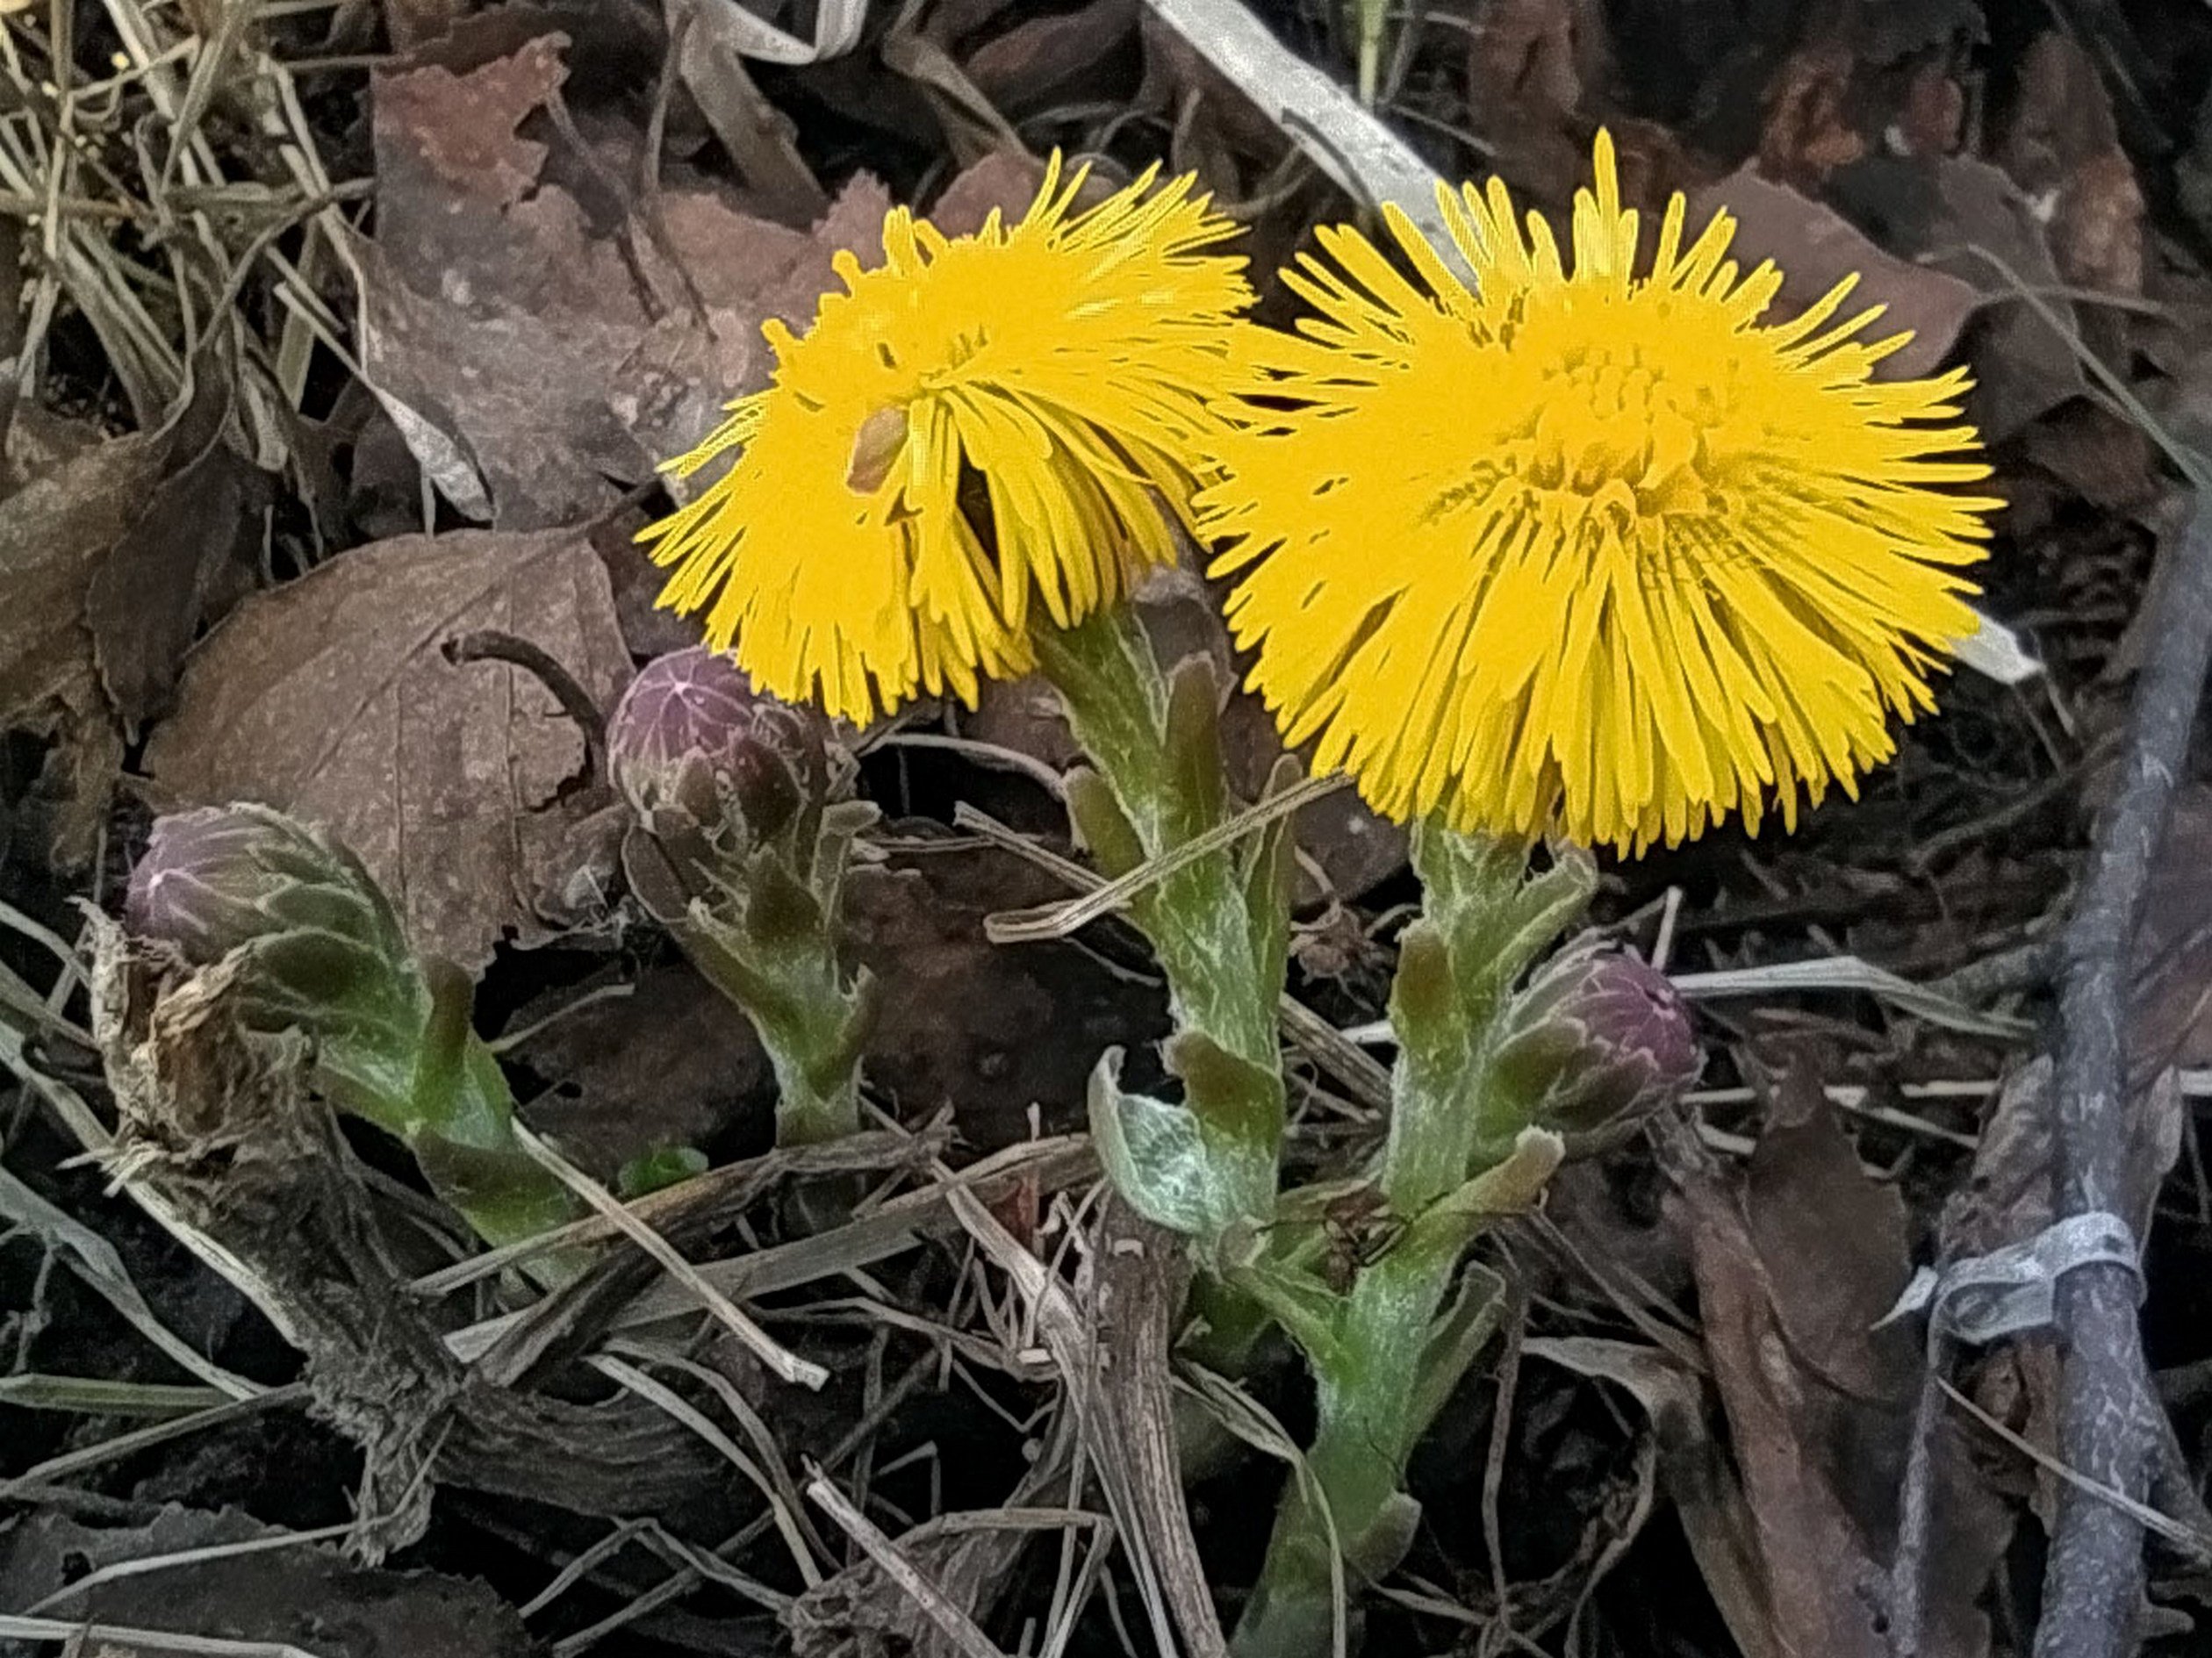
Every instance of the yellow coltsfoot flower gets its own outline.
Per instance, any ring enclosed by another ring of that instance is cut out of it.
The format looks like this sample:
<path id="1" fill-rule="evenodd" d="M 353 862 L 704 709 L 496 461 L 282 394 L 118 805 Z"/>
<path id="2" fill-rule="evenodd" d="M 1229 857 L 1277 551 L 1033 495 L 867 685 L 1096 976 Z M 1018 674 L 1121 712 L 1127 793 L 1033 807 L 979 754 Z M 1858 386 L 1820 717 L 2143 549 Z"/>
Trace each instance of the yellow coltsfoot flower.
<path id="1" fill-rule="evenodd" d="M 1960 568 L 1981 559 L 1993 499 L 1947 491 L 1989 476 L 1957 406 L 1966 377 L 1880 384 L 1871 370 L 1909 336 L 1860 341 L 1878 308 L 1835 323 L 1848 280 L 1792 321 L 1762 322 L 1783 278 L 1769 262 L 1744 276 L 1727 255 L 1734 221 L 1724 212 L 1685 245 L 1684 198 L 1669 203 L 1648 269 L 1638 275 L 1639 214 L 1621 208 L 1610 139 L 1599 134 L 1594 182 L 1573 206 L 1571 271 L 1541 218 L 1520 229 L 1503 184 L 1439 192 L 1452 239 L 1476 279 L 1470 288 L 1395 210 L 1390 226 L 1422 284 L 1411 283 L 1353 229 L 1333 229 L 1287 278 L 1319 313 L 1274 348 L 1248 424 L 1220 446 L 1228 479 L 1201 495 L 1202 529 L 1232 539 L 1214 569 L 1243 572 L 1227 604 L 1233 633 L 1257 653 L 1252 678 L 1294 744 L 1318 737 L 1317 766 L 1347 771 L 1384 814 L 1512 836 L 1549 832 L 1630 851 L 1695 836 L 1734 810 L 1756 831 L 1770 797 L 1792 826 L 1801 793 L 1814 802 L 1893 752 L 1888 717 L 1932 707 L 1927 676 L 1975 626 Z"/>
<path id="2" fill-rule="evenodd" d="M 730 419 L 671 470 L 686 477 L 728 450 L 740 451 L 730 470 L 645 535 L 658 562 L 676 567 L 660 602 L 682 613 L 705 609 L 707 642 L 728 650 L 759 688 L 864 723 L 926 689 L 974 700 L 980 678 L 1025 671 L 1031 612 L 1066 627 L 1120 598 L 1146 567 L 1174 559 L 1172 515 L 1187 519 L 1199 444 L 1213 435 L 1249 292 L 1241 259 L 1204 253 L 1237 232 L 1183 176 L 1153 190 L 1152 173 L 1081 212 L 1074 208 L 1085 173 L 1064 176 L 1055 155 L 1033 205 L 1011 226 L 995 213 L 976 233 L 951 239 L 901 208 L 886 217 L 880 266 L 839 253 L 834 265 L 845 291 L 824 296 L 812 326 L 798 337 L 773 319 L 763 328 L 778 360 L 771 389 L 730 405 Z"/>

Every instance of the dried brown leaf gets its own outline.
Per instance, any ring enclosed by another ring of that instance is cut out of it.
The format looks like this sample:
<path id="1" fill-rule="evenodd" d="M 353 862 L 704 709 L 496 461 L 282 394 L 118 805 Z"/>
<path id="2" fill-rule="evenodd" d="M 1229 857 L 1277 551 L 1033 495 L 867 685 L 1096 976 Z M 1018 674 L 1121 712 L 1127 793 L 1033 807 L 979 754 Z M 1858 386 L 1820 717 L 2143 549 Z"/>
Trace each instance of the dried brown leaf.
<path id="1" fill-rule="evenodd" d="M 1878 1623 L 1885 1576 L 1872 1547 L 1825 1475 L 1826 1447 L 1816 1438 L 1814 1414 L 1825 1402 L 1807 1396 L 1813 1380 L 1792 1360 L 1778 1316 L 1776 1293 L 1734 1194 L 1712 1174 L 1684 1181 L 1679 1198 L 1691 1244 L 1704 1334 L 1753 1523 L 1779 1647 L 1784 1651 L 1819 1652 L 1831 1658 L 1888 1658 Z"/>
<path id="2" fill-rule="evenodd" d="M 454 666 L 441 653 L 447 640 L 480 628 L 504 631 L 542 647 L 607 707 L 629 671 L 603 566 L 587 542 L 573 535 L 469 532 L 377 542 L 342 556 L 286 587 L 248 600 L 190 656 L 176 710 L 149 743 L 145 762 L 165 803 L 182 805 L 255 798 L 321 822 L 354 847 L 400 902 L 418 944 L 479 968 L 503 937 L 543 937 L 530 901 L 541 888 L 559 887 L 573 829 L 604 797 L 596 789 L 563 795 L 584 759 L 584 741 L 542 686 L 514 668 L 488 661 Z"/>
<path id="3" fill-rule="evenodd" d="M 1767 176 L 1809 189 L 1817 188 L 1831 171 L 1864 158 L 1870 146 L 1853 118 L 1848 104 L 1856 58 L 1847 44 L 1830 40 L 1813 43 L 1790 55 L 1767 90 L 1765 118 L 1760 136 L 1758 167 Z"/>
<path id="4" fill-rule="evenodd" d="M 1775 1313 L 1799 1361 L 1846 1397 L 1877 1407 L 1900 1408 L 1911 1398 L 1919 1367 L 1914 1336 L 1901 1325 L 1875 1330 L 1909 1277 L 1909 1217 L 1898 1188 L 1866 1177 L 1856 1145 L 1826 1102 L 1816 1070 L 1801 1056 L 1792 1056 L 1775 1092 L 1745 1178 L 1745 1217 L 1774 1293 Z"/>
<path id="5" fill-rule="evenodd" d="M 82 863 L 90 853 L 124 750 L 98 680 L 92 635 L 85 622 L 86 598 L 104 561 L 129 529 L 161 475 L 162 445 L 151 434 L 134 434 L 88 449 L 0 502 L 0 588 L 8 597 L 0 612 L 0 728 L 55 739 L 40 790 L 48 821 L 47 855 L 65 866 Z"/>
<path id="6" fill-rule="evenodd" d="M 2055 29 L 2038 37 L 2020 59 L 2015 97 L 1994 157 L 2036 205 L 2058 269 L 2068 284 L 2122 298 L 2141 296 L 2145 284 L 2145 201 L 2133 163 L 2120 140 L 2118 124 L 2098 65 L 2081 44 Z M 2079 308 L 2079 321 L 2089 348 L 2108 362 L 2124 365 L 2129 318 L 2116 308 L 2092 305 Z"/>
<path id="7" fill-rule="evenodd" d="M 803 325 L 833 280 L 830 259 L 840 248 L 873 252 L 888 197 L 865 175 L 852 181 L 811 233 L 742 212 L 722 193 L 669 191 L 642 208 L 620 194 L 635 169 L 628 133 L 610 140 L 612 156 L 563 154 L 554 169 L 547 144 L 519 134 L 566 80 L 565 36 L 551 33 L 459 73 L 438 64 L 387 72 L 377 78 L 375 129 L 380 174 L 377 241 L 358 249 L 364 371 L 420 462 L 457 508 L 503 528 L 541 528 L 586 518 L 707 433 L 729 399 L 765 384 L 768 362 L 758 328 L 771 315 Z"/>
<path id="8" fill-rule="evenodd" d="M 140 500 L 160 476 L 160 449 L 148 435 L 138 434 L 101 444 L 0 502 L 0 581 L 9 598 L 0 614 L 0 718 L 14 723 L 54 703 L 83 705 L 97 693 L 91 638 L 82 616 L 85 594 L 103 559 L 132 524 Z"/>
<path id="9" fill-rule="evenodd" d="M 1024 152 L 1002 149 L 961 170 L 941 191 L 929 211 L 931 222 L 950 236 L 975 233 L 994 211 L 1004 217 L 1017 216 L 1033 197 L 1045 176 L 1043 162 Z"/>
<path id="10" fill-rule="evenodd" d="M 253 578 L 247 549 L 258 547 L 271 479 L 229 446 L 225 434 L 234 408 L 230 376 L 204 357 L 191 397 L 156 436 L 164 475 L 133 504 L 135 515 L 95 575 L 86 594 L 85 613 L 104 687 L 130 734 L 168 710 L 184 656 L 204 621 L 226 610 L 248 590 Z"/>
<path id="11" fill-rule="evenodd" d="M 1581 114 L 1588 90 L 1605 82 L 1611 45 L 1602 7 L 1595 0 L 1505 0 L 1483 7 L 1479 25 L 1469 35 L 1467 56 L 1467 119 L 1492 151 L 1491 166 L 1537 204 L 1562 205 L 1588 169 L 1588 124 Z"/>
<path id="12" fill-rule="evenodd" d="M 1860 278 L 1850 301 L 1854 307 L 1881 304 L 1886 310 L 1870 337 L 1909 331 L 1914 339 L 1877 370 L 1884 377 L 1906 378 L 1928 375 L 1949 355 L 1979 300 L 1975 288 L 1964 281 L 1886 254 L 1842 215 L 1787 184 L 1775 183 L 1747 169 L 1691 194 L 1690 222 L 1701 223 L 1713 212 L 1725 209 L 1739 221 L 1732 252 L 1746 266 L 1771 258 L 1785 275 L 1776 314 L 1789 315 L 1803 310 L 1849 276 Z"/>
<path id="13" fill-rule="evenodd" d="M 1871 1329 L 1907 1274 L 1903 1206 L 1863 1173 L 1855 1149 L 1832 1117 L 1811 1063 L 1800 1059 L 1784 1084 L 1750 1170 L 1741 1183 L 1714 1165 L 1685 1134 L 1669 1138 L 1666 1157 L 1677 1189 L 1671 1202 L 1689 1237 L 1705 1345 L 1725 1414 L 1781 1649 L 1853 1658 L 1888 1658 L 1885 1619 L 1898 1497 L 1908 1453 L 1920 1367 L 1910 1336 Z M 1929 1658 L 1983 1658 L 1991 1637 L 1979 1602 L 2010 1537 L 2010 1517 L 1966 1467 L 1948 1434 L 1936 1446 L 1938 1571 L 1927 1586 L 1920 1650 Z"/>
<path id="14" fill-rule="evenodd" d="M 1987 441 L 1999 441 L 2084 391 L 2086 384 L 2073 344 L 2014 292 L 2013 280 L 2045 295 L 2064 284 L 2037 209 L 2000 169 L 1967 156 L 1874 158 L 1837 173 L 1829 182 L 1828 197 L 1855 222 L 1874 229 L 1886 252 L 1909 262 L 1906 269 L 1950 275 L 1977 292 L 1979 316 L 1969 337 L 1969 357 L 1976 379 L 1966 406 Z M 2042 307 L 2072 321 L 2073 306 L 2052 297 Z"/>
<path id="15" fill-rule="evenodd" d="M 1103 90 L 1102 78 L 1109 74 L 1116 60 L 1125 54 L 1133 68 L 1135 36 L 1141 9 L 1136 0 L 1091 0 L 1074 10 L 1025 17 L 1008 31 L 980 44 L 968 57 L 965 69 L 978 90 L 997 108 L 1016 120 L 1060 104 L 1096 101 Z"/>

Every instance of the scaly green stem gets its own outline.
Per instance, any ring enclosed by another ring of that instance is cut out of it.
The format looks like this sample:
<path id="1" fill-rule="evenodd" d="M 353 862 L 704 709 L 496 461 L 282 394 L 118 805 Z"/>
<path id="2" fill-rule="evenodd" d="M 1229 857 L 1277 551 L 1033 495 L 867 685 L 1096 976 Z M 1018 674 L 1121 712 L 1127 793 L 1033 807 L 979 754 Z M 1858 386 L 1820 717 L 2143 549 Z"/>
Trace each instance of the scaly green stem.
<path id="1" fill-rule="evenodd" d="M 1557 1137 L 1513 1121 L 1489 1084 L 1488 1066 L 1507 991 L 1586 900 L 1591 880 L 1587 865 L 1571 857 L 1532 879 L 1526 849 L 1454 835 L 1424 824 L 1413 835 L 1413 858 L 1425 886 L 1424 915 L 1404 933 L 1390 1014 L 1399 1042 L 1390 1134 L 1374 1172 L 1374 1187 L 1400 1231 L 1345 1292 L 1278 1276 L 1255 1290 L 1268 1296 L 1311 1360 L 1317 1383 L 1317 1428 L 1304 1479 L 1285 1489 L 1261 1577 L 1234 1638 L 1237 1658 L 1315 1658 L 1331 1649 L 1335 1606 L 1332 1555 L 1340 1554 L 1348 1592 L 1390 1572 L 1409 1547 L 1418 1508 L 1402 1489 L 1414 1447 L 1488 1339 L 1495 1316 L 1494 1280 L 1460 1265 L 1467 1246 L 1490 1219 L 1533 1202 L 1562 1152 Z"/>
<path id="2" fill-rule="evenodd" d="M 1263 1227 L 1273 1210 L 1286 1109 L 1275 1015 L 1283 981 L 1288 926 L 1283 836 L 1270 836 L 1258 846 L 1224 847 L 1170 872 L 1133 902 L 1131 915 L 1150 938 L 1167 982 L 1176 1036 L 1167 1049 L 1196 1130 L 1192 1167 L 1183 1172 L 1181 1185 L 1202 1189 L 1205 1221 L 1183 1221 L 1181 1229 L 1221 1232 L 1236 1223 Z M 1070 806 L 1102 866 L 1112 876 L 1183 846 L 1226 821 L 1231 812 L 1218 743 L 1218 685 L 1209 662 L 1198 658 L 1164 675 L 1134 610 L 1120 605 L 1066 630 L 1039 630 L 1035 640 L 1039 667 L 1061 694 L 1074 733 L 1103 779 L 1071 779 Z"/>
<path id="3" fill-rule="evenodd" d="M 1238 1626 L 1232 1649 L 1239 1658 L 1306 1658 L 1330 1652 L 1336 1604 L 1332 1554 L 1341 1551 L 1347 1597 L 1397 1565 L 1410 1543 L 1418 1510 L 1401 1491 L 1412 1449 L 1429 1422 L 1412 1414 L 1432 1330 L 1456 1267 L 1456 1252 L 1418 1258 L 1395 1251 L 1361 1273 L 1337 1318 L 1338 1361 L 1317 1368 L 1317 1432 L 1306 1453 L 1306 1479 L 1292 1478 L 1281 1501 L 1262 1575 Z"/>
<path id="4" fill-rule="evenodd" d="M 837 962 L 835 939 L 823 924 L 755 926 L 756 913 L 748 909 L 736 915 L 694 915 L 672 929 L 695 966 L 752 1022 L 770 1059 L 779 1088 L 776 1108 L 777 1145 L 783 1146 L 818 1144 L 858 1132 L 860 1063 L 873 1001 L 865 982 L 856 982 Z"/>
<path id="5" fill-rule="evenodd" d="M 319 1034 L 318 1075 L 334 1102 L 394 1135 L 408 1146 L 434 1192 L 464 1217 L 480 1238 L 495 1245 L 521 1241 L 577 1218 L 579 1209 L 574 1195 L 525 1152 L 514 1133 L 514 1095 L 495 1057 L 470 1025 L 472 988 L 467 977 L 449 964 L 430 959 L 420 964 L 420 983 L 427 995 L 427 1017 L 397 1023 L 337 1021 Z"/>

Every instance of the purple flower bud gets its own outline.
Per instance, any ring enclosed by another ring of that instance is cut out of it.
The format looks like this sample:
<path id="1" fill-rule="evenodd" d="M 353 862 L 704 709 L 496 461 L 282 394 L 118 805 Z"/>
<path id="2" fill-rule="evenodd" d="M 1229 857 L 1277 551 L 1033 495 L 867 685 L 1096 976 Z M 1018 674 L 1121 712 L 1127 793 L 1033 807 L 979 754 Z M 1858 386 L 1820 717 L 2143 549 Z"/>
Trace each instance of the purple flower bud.
<path id="1" fill-rule="evenodd" d="M 312 929 L 383 952 L 405 956 L 405 939 L 387 901 L 356 858 L 311 828 L 270 807 L 241 804 L 200 809 L 157 818 L 146 851 L 133 870 L 125 902 L 125 926 L 136 936 L 169 942 L 198 965 L 207 965 L 242 945 L 280 933 Z"/>
<path id="2" fill-rule="evenodd" d="M 745 675 L 726 657 L 700 646 L 662 656 L 648 664 L 628 688 L 610 723 L 607 740 L 609 764 L 614 782 L 641 819 L 651 825 L 657 814 L 672 811 L 711 829 L 729 822 L 757 845 L 813 815 L 830 798 L 835 780 L 827 732 L 820 717 L 754 690 Z"/>
<path id="3" fill-rule="evenodd" d="M 1624 1116 L 1644 1114 L 1670 1105 L 1693 1085 L 1703 1067 L 1688 1008 L 1666 975 L 1630 954 L 1609 948 L 1569 946 L 1540 969 L 1509 1011 L 1507 1034 L 1493 1059 L 1493 1078 L 1526 1109 L 1528 1121 L 1572 1132 L 1590 1131 Z"/>
<path id="4" fill-rule="evenodd" d="M 363 1033 L 413 1032 L 427 996 L 403 927 L 373 877 L 350 851 L 307 824 L 263 806 L 236 804 L 161 817 L 130 879 L 124 910 L 126 929 L 140 937 L 170 944 L 195 965 L 206 966 L 240 951 L 251 951 L 251 967 L 241 987 L 252 1016 L 271 1030 L 295 1025 L 315 1031 L 338 1052 Z"/>

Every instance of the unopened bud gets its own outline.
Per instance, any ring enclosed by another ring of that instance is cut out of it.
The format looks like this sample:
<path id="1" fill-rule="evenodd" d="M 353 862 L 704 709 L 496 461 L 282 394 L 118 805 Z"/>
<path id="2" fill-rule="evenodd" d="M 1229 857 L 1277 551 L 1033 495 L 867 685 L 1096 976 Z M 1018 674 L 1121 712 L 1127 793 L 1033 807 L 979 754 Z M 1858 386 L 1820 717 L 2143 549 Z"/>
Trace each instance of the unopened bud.
<path id="1" fill-rule="evenodd" d="M 207 965 L 243 947 L 254 948 L 257 978 L 274 980 L 305 1006 L 345 1002 L 395 974 L 413 978 L 413 961 L 400 922 L 380 888 L 353 853 L 310 827 L 269 807 L 238 803 L 158 818 L 146 851 L 133 871 L 125 906 L 126 928 L 140 937 L 168 942 L 196 965 Z"/>
<path id="2" fill-rule="evenodd" d="M 1664 973 L 1625 952 L 1612 949 L 1569 947 L 1540 969 L 1508 1013 L 1508 1033 L 1493 1058 L 1492 1078 L 1507 1096 L 1521 1102 L 1528 1123 L 1572 1133 L 1589 1132 L 1621 1118 L 1663 1109 L 1694 1085 L 1702 1066 L 1687 1005 Z"/>
<path id="3" fill-rule="evenodd" d="M 828 736 L 820 717 L 756 691 L 741 670 L 722 654 L 695 646 L 661 657 L 647 665 L 625 693 L 609 725 L 608 761 L 614 782 L 642 821 L 651 826 L 661 814 L 677 813 L 711 830 L 727 823 L 753 845 L 773 839 L 822 806 L 836 783 Z"/>
<path id="4" fill-rule="evenodd" d="M 125 906 L 126 929 L 140 937 L 169 943 L 199 967 L 240 955 L 239 1007 L 257 1027 L 271 1032 L 296 1027 L 315 1037 L 320 1074 L 342 1105 L 388 1123 L 405 1108 L 433 997 L 398 915 L 375 879 L 351 851 L 312 827 L 264 806 L 237 804 L 162 817 L 132 875 Z"/>
<path id="5" fill-rule="evenodd" d="M 511 1094 L 496 1059 L 470 1028 L 470 981 L 451 963 L 413 956 L 398 914 L 370 873 L 349 850 L 316 829 L 266 807 L 240 804 L 162 817 L 132 875 L 125 904 L 126 929 L 142 938 L 170 944 L 194 966 L 229 965 L 235 1007 L 253 1027 L 270 1033 L 296 1029 L 312 1037 L 316 1086 L 334 1106 L 375 1122 L 408 1144 L 431 1185 L 494 1245 L 529 1237 L 571 1218 L 575 1205 L 567 1190 L 514 1141 Z M 557 1257 L 542 1270 L 568 1273 L 576 1263 Z"/>

